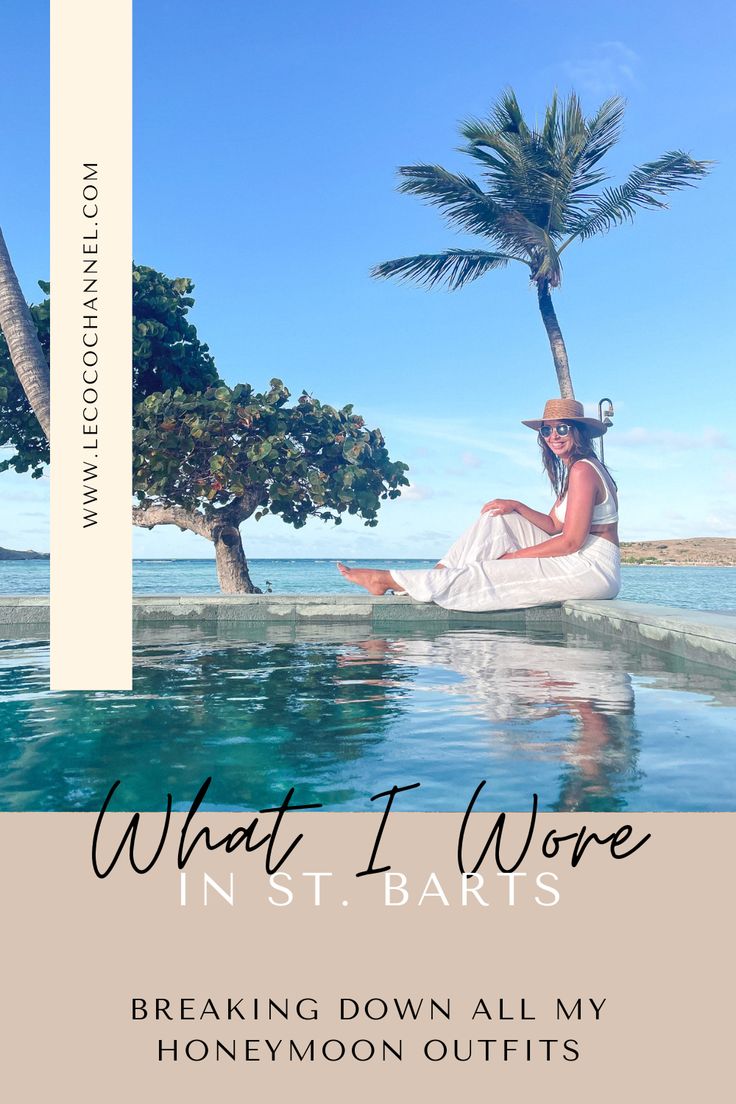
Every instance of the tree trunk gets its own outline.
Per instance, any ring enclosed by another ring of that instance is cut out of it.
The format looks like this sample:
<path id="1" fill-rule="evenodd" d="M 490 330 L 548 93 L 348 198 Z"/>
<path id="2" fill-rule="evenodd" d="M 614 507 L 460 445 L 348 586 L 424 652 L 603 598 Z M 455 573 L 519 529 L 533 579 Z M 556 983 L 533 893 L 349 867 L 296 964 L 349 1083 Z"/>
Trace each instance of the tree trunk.
<path id="1" fill-rule="evenodd" d="M 47 439 L 50 440 L 50 388 L 49 369 L 38 338 L 36 327 L 14 271 L 3 236 L 0 230 L 0 327 L 4 334 L 13 366 L 30 404 Z"/>
<path id="2" fill-rule="evenodd" d="M 548 337 L 559 384 L 561 398 L 575 398 L 570 373 L 567 352 L 562 334 L 553 305 L 547 281 L 540 281 L 537 285 L 539 307 Z"/>
<path id="3" fill-rule="evenodd" d="M 217 573 L 221 591 L 226 594 L 263 593 L 251 582 L 237 518 L 208 518 L 196 511 L 174 506 L 133 507 L 133 521 L 137 526 L 150 529 L 159 524 L 173 524 L 182 530 L 189 530 L 213 542 L 215 547 Z"/>
<path id="4" fill-rule="evenodd" d="M 250 578 L 239 527 L 232 524 L 216 524 L 213 529 L 213 539 L 215 547 L 217 574 L 221 590 L 224 594 L 239 593 L 263 593 L 260 589 L 255 587 Z"/>

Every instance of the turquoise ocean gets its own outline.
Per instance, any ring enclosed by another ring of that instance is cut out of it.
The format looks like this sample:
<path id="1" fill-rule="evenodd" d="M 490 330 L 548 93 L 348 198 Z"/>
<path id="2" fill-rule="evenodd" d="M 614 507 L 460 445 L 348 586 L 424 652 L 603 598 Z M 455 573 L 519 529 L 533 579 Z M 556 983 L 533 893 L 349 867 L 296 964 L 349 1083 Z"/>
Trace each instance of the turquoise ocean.
<path id="1" fill-rule="evenodd" d="M 633 601 L 698 609 L 736 612 L 736 567 L 623 566 L 622 571 L 623 586 L 619 597 Z M 251 559 L 249 563 L 252 579 L 263 591 L 281 594 L 338 593 L 355 593 L 355 589 L 338 574 L 334 559 L 282 559 Z M 210 559 L 136 559 L 133 565 L 134 593 L 144 595 L 189 594 L 219 594 L 214 561 Z M 0 561 L 0 595 L 41 595 L 49 592 L 49 561 Z M 381 567 L 426 568 L 433 566 L 432 560 L 346 560 L 352 565 Z"/>

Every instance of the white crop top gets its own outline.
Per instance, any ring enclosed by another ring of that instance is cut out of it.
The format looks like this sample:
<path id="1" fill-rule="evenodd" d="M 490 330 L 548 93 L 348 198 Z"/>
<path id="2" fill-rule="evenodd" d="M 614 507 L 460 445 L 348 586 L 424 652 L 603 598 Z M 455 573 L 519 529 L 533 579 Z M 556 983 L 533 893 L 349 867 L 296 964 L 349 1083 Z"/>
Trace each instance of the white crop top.
<path id="1" fill-rule="evenodd" d="M 591 464 L 601 480 L 606 493 L 602 502 L 595 505 L 593 511 L 591 519 L 591 526 L 618 523 L 618 506 L 617 499 L 607 472 L 594 460 L 585 458 L 577 461 Z M 566 514 L 566 495 L 553 508 L 558 521 L 563 522 Z"/>

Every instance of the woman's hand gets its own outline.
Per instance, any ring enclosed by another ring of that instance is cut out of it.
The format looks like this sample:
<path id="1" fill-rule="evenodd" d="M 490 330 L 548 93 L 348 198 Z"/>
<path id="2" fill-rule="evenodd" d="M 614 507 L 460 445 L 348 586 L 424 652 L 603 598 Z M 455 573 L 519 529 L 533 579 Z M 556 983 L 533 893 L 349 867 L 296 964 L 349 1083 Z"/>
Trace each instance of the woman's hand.
<path id="1" fill-rule="evenodd" d="M 490 513 L 494 516 L 500 516 L 514 512 L 519 504 L 517 500 L 495 499 L 486 503 L 482 508 L 481 513 Z"/>

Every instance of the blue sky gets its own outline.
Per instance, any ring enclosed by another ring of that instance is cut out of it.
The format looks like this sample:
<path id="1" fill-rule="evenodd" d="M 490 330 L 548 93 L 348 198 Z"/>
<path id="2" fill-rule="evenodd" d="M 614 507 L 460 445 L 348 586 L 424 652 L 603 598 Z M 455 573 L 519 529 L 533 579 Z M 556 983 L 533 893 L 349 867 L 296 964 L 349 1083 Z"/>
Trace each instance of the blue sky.
<path id="1" fill-rule="evenodd" d="M 674 147 L 719 163 L 699 188 L 674 194 L 669 212 L 641 212 L 635 223 L 567 251 L 563 287 L 555 294 L 578 397 L 592 407 L 603 394 L 613 397 L 618 412 L 605 451 L 621 489 L 621 538 L 736 534 L 731 281 L 734 89 L 731 81 L 734 14 L 720 3 L 587 3 L 548 3 L 391 0 L 361 6 L 332 1 L 279 4 L 138 1 L 135 10 L 135 260 L 196 282 L 193 318 L 226 380 L 262 384 L 277 374 L 297 393 L 303 387 L 334 406 L 349 402 L 386 436 L 392 455 L 410 463 L 412 488 L 402 499 L 385 507 L 376 530 L 348 521 L 337 530 L 316 521 L 296 533 L 275 518 L 243 526 L 249 555 L 437 556 L 490 497 L 518 497 L 539 508 L 550 501 L 533 434 L 518 423 L 536 415 L 557 386 L 536 302 L 521 268 L 491 274 L 456 294 L 371 281 L 367 270 L 378 260 L 472 242 L 450 231 L 437 211 L 395 191 L 395 166 L 425 160 L 472 173 L 472 164 L 456 150 L 458 120 L 485 112 L 503 88 L 512 84 L 529 117 L 540 116 L 553 89 L 578 91 L 588 112 L 614 92 L 628 98 L 626 131 L 608 164 L 614 178 Z M 0 221 L 27 296 L 48 272 L 46 4 L 5 0 L 5 40 L 15 42 L 4 73 L 6 155 L 0 180 Z M 0 484 L 0 545 L 46 549 L 47 485 L 4 474 Z M 136 555 L 209 555 L 210 547 L 192 535 L 163 528 L 134 534 Z"/>

